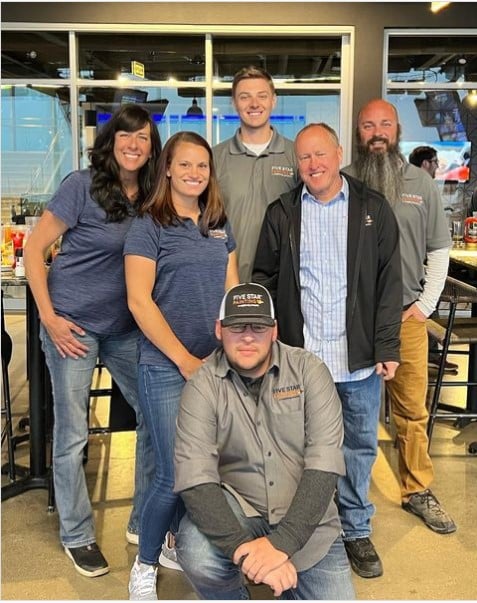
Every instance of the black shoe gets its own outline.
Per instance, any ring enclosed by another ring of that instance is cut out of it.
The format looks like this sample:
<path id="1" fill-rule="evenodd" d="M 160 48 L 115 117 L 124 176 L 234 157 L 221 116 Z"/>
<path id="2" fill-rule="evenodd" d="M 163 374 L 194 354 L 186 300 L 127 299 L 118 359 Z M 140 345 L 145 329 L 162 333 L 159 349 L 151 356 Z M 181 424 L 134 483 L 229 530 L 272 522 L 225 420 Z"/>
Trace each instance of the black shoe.
<path id="1" fill-rule="evenodd" d="M 422 519 L 427 526 L 432 530 L 438 533 L 445 534 L 455 532 L 457 528 L 455 523 L 442 507 L 439 502 L 430 490 L 428 489 L 421 492 L 416 493 L 411 496 L 408 501 L 402 503 L 402 508 L 407 511 L 414 514 Z"/>
<path id="2" fill-rule="evenodd" d="M 69 548 L 65 546 L 64 549 L 66 554 L 73 562 L 75 569 L 82 575 L 88 577 L 95 577 L 103 575 L 109 572 L 109 567 L 107 562 L 96 543 L 93 543 L 88 545 L 79 547 Z"/>
<path id="3" fill-rule="evenodd" d="M 429 353 L 428 358 L 428 368 L 438 369 L 440 364 L 440 353 Z M 444 367 L 444 373 L 458 373 L 459 368 L 458 364 L 446 361 Z"/>
<path id="4" fill-rule="evenodd" d="M 383 569 L 381 561 L 371 541 L 368 537 L 349 540 L 344 541 L 345 548 L 352 568 L 360 577 L 367 578 L 374 578 L 383 575 Z"/>

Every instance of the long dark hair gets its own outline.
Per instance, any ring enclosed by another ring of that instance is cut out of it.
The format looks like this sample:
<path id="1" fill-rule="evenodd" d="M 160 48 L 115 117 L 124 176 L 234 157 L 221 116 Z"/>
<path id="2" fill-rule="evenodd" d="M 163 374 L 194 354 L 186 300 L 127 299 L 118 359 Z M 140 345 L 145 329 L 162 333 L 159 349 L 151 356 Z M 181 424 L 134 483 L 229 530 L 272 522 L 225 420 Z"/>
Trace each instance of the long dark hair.
<path id="1" fill-rule="evenodd" d="M 199 204 L 202 210 L 199 226 L 200 232 L 207 237 L 209 229 L 223 226 L 226 220 L 225 212 L 217 181 L 212 152 L 210 147 L 206 140 L 194 132 L 185 131 L 176 133 L 167 141 L 161 154 L 156 175 L 156 179 L 149 197 L 140 209 L 138 213 L 142 215 L 147 212 L 151 214 L 155 221 L 164 226 L 180 223 L 181 220 L 174 207 L 172 199 L 170 178 L 166 175 L 175 153 L 176 147 L 181 143 L 191 143 L 202 147 L 207 150 L 209 156 L 210 174 L 208 185 L 199 197 Z"/>
<path id="2" fill-rule="evenodd" d="M 114 156 L 114 150 L 115 133 L 119 131 L 134 132 L 150 124 L 151 148 L 151 157 L 138 172 L 138 195 L 135 206 L 138 211 L 144 203 L 150 192 L 156 176 L 157 166 L 161 151 L 161 140 L 155 123 L 147 110 L 137 104 L 126 104 L 119 108 L 101 129 L 96 138 L 93 147 L 88 151 L 92 173 L 92 181 L 90 192 L 92 197 L 106 212 L 108 222 L 121 222 L 126 216 L 130 215 L 131 205 L 121 184 L 119 166 Z"/>

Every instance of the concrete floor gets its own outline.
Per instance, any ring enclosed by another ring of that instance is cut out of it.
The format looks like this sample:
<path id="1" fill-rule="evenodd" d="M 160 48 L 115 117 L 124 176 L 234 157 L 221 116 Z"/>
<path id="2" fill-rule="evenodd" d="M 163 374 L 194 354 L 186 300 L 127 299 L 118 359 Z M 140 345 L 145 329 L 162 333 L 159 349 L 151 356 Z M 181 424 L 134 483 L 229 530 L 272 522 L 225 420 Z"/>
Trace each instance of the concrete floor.
<path id="1" fill-rule="evenodd" d="M 401 510 L 398 484 L 396 478 L 397 455 L 393 445 L 393 429 L 381 424 L 379 435 L 379 454 L 374 468 L 370 496 L 377 508 L 372 539 L 383 561 L 384 576 L 369 580 L 353 577 L 358 598 L 368 600 L 477 600 L 477 458 L 467 454 L 468 443 L 477 440 L 477 422 L 459 430 L 442 422 L 437 425 L 431 448 L 436 477 L 432 489 L 458 524 L 456 534 L 442 536 L 432 532 L 417 518 Z M 98 542 L 111 567 L 110 574 L 94 579 L 82 577 L 75 570 L 59 544 L 57 513 L 47 513 L 47 493 L 43 490 L 32 490 L 2 503 L 2 563 L 1 598 L 9 600 L 123 600 L 128 598 L 127 587 L 130 569 L 137 549 L 125 541 L 125 533 L 132 493 L 134 434 L 130 432 L 91 436 L 86 471 L 95 514 Z M 14 339 L 14 355 L 9 369 L 16 426 L 27 409 L 27 390 L 24 365 L 24 316 L 7 315 L 7 329 Z M 196 598 L 182 573 L 159 568 L 158 597 L 162 600 L 192 600 Z M 253 599 L 272 600 L 273 596 L 265 586 L 252 588 Z M 17 464 L 28 462 L 28 443 L 23 443 L 17 449 Z M 95 413 L 95 421 L 106 415 L 106 401 L 99 401 Z M 447 388 L 455 396 L 460 388 Z M 8 482 L 6 476 L 2 476 L 2 485 Z M 2 449 L 2 463 L 7 458 Z"/>

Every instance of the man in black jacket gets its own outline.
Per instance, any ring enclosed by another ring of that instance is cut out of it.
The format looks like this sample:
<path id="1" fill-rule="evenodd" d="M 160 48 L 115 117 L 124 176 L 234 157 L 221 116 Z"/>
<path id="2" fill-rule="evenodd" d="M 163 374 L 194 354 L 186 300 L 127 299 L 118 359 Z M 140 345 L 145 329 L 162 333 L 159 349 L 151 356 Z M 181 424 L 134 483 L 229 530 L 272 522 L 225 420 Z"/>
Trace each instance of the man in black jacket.
<path id="1" fill-rule="evenodd" d="M 331 371 L 342 403 L 344 424 L 344 451 L 347 474 L 338 481 L 339 507 L 346 549 L 353 569 L 361 576 L 371 578 L 382 574 L 382 564 L 369 537 L 374 506 L 367 500 L 371 473 L 377 451 L 377 430 L 381 396 L 381 379 L 392 379 L 399 363 L 399 333 L 402 309 L 402 282 L 398 227 L 391 208 L 384 197 L 357 180 L 340 173 L 342 153 L 336 133 L 327 124 L 309 124 L 296 135 L 295 147 L 302 184 L 294 190 L 283 195 L 268 208 L 262 227 L 255 260 L 253 280 L 268 288 L 276 305 L 279 338 L 287 344 L 303 347 L 321 357 Z"/>

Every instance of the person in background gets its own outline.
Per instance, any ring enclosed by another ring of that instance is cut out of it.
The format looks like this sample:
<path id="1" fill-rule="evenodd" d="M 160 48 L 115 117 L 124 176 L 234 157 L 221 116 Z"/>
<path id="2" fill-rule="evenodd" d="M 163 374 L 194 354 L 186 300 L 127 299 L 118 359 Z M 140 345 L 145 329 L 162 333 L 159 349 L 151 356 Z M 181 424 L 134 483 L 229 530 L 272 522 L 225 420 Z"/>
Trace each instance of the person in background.
<path id="1" fill-rule="evenodd" d="M 91 577 L 108 573 L 109 567 L 96 542 L 94 523 L 83 467 L 83 451 L 88 439 L 89 393 L 93 374 L 98 358 L 105 366 L 128 402 L 136 410 L 137 430 L 134 502 L 127 529 L 127 538 L 137 538 L 139 515 L 145 490 L 153 475 L 153 452 L 137 402 L 137 351 L 138 329 L 127 305 L 123 260 L 123 242 L 133 217 L 144 202 L 153 184 L 161 148 L 159 133 L 148 112 L 137 105 L 123 105 L 100 130 L 89 153 L 91 167 L 70 174 L 64 179 L 29 238 L 25 248 L 25 265 L 27 277 L 38 308 L 41 321 L 40 336 L 52 382 L 54 419 L 53 434 L 53 472 L 56 504 L 60 522 L 60 539 L 66 553 L 80 574 Z M 44 256 L 58 237 L 62 237 L 61 250 L 46 274 Z"/>
<path id="2" fill-rule="evenodd" d="M 139 551 L 130 573 L 129 591 L 131 600 L 157 599 L 157 562 L 161 546 L 178 511 L 178 496 L 173 493 L 174 477 L 173 457 L 176 419 L 183 386 L 217 345 L 214 330 L 214 324 L 225 289 L 238 282 L 234 240 L 225 215 L 215 175 L 211 149 L 203 138 L 192 132 L 179 132 L 168 140 L 162 153 L 155 183 L 148 202 L 134 221 L 127 236 L 124 248 L 128 304 L 142 332 L 139 348 L 139 401 L 153 444 L 155 455 L 155 477 L 146 495 L 141 515 Z"/>
<path id="3" fill-rule="evenodd" d="M 235 74 L 232 86 L 232 101 L 240 119 L 240 126 L 233 137 L 213 147 L 214 159 L 220 188 L 224 201 L 225 209 L 237 242 L 237 252 L 240 281 L 250 281 L 252 266 L 261 225 L 267 206 L 281 194 L 295 187 L 297 183 L 297 172 L 293 146 L 293 142 L 281 136 L 270 123 L 271 114 L 276 105 L 277 98 L 272 77 L 263 69 L 253 66 L 243 68 Z"/>
<path id="4" fill-rule="evenodd" d="M 413 149 L 409 156 L 409 163 L 423 169 L 434 179 L 437 170 L 439 166 L 437 155 L 437 151 L 433 147 L 427 146 L 420 146 Z M 438 351 L 438 345 L 437 341 L 428 333 L 428 366 L 435 369 L 439 369 L 440 359 L 440 355 Z M 444 370 L 447 372 L 454 373 L 458 372 L 458 365 L 446 360 Z"/>
<path id="5" fill-rule="evenodd" d="M 345 600 L 354 598 L 351 574 L 340 534 L 340 525 L 334 497 L 337 479 L 345 470 L 341 446 L 343 435 L 341 407 L 332 378 L 325 364 L 309 352 L 279 343 L 272 301 L 266 289 L 258 284 L 244 283 L 230 289 L 223 298 L 215 333 L 222 344 L 184 387 L 177 424 L 175 460 L 176 476 L 175 489 L 184 500 L 187 512 L 182 520 L 177 537 L 178 557 L 190 582 L 201 599 L 250 599 L 244 580 L 270 585 L 276 597 L 303 600 Z"/>
<path id="6" fill-rule="evenodd" d="M 369 186 L 383 193 L 390 202 L 399 224 L 403 279 L 403 289 L 401 337 L 401 363 L 393 380 L 387 383 L 397 435 L 402 508 L 422 519 L 429 528 L 441 535 L 456 531 L 456 525 L 429 488 L 434 476 L 432 460 L 429 455 L 427 433 L 428 413 L 426 402 L 428 378 L 426 319 L 434 310 L 446 280 L 451 242 L 448 227 L 438 190 L 432 179 L 425 171 L 407 163 L 399 149 L 401 129 L 396 108 L 384 99 L 375 99 L 368 102 L 359 112 L 357 127 L 358 156 L 356 160 L 345 171 L 363 180 Z"/>
<path id="7" fill-rule="evenodd" d="M 433 147 L 427 146 L 420 146 L 413 149 L 409 156 L 409 163 L 423 169 L 434 179 L 437 170 L 439 166 L 439 162 L 437 156 L 437 151 Z"/>
<path id="8" fill-rule="evenodd" d="M 377 454 L 377 436 L 382 380 L 392 379 L 399 363 L 399 333 L 401 313 L 402 283 L 398 227 L 391 209 L 384 197 L 353 178 L 340 174 L 342 151 L 336 132 L 325 123 L 306 125 L 297 135 L 295 147 L 302 184 L 293 191 L 282 196 L 267 209 L 257 249 L 253 278 L 269 289 L 276 304 L 280 341 L 302 347 L 323 359 L 332 374 L 343 409 L 344 435 L 343 449 L 347 473 L 338 479 L 338 505 L 343 531 L 344 544 L 353 569 L 362 577 L 373 578 L 383 574 L 382 563 L 371 540 L 371 520 L 375 509 L 368 496 L 372 468 Z"/>

